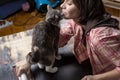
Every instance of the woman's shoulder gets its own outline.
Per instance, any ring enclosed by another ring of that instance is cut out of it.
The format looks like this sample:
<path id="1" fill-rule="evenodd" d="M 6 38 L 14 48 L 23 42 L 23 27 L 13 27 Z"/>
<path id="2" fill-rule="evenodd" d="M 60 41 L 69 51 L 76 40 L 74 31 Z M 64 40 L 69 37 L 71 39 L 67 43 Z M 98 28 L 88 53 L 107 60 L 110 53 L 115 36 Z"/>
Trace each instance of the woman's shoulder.
<path id="1" fill-rule="evenodd" d="M 110 27 L 104 26 L 99 27 L 95 28 L 90 31 L 92 34 L 98 35 L 99 33 L 99 35 L 102 34 L 106 34 L 107 36 L 107 34 L 111 35 L 116 34 L 120 34 L 120 29 L 118 29 Z"/>
<path id="2" fill-rule="evenodd" d="M 94 40 L 97 42 L 98 42 L 104 39 L 108 39 L 112 37 L 119 37 L 120 39 L 120 30 L 114 28 L 108 27 L 102 26 L 104 27 L 98 27 L 91 30 L 89 34 L 91 39 L 95 39 L 91 41 L 95 41 Z"/>

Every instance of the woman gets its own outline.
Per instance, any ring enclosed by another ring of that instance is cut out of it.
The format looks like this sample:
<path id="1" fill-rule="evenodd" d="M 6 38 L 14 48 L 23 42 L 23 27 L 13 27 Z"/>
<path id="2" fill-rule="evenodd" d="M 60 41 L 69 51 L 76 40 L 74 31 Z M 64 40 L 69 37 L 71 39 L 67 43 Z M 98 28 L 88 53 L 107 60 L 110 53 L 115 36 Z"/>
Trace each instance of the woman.
<path id="1" fill-rule="evenodd" d="M 61 27 L 60 42 L 59 40 L 60 45 L 58 46 L 64 46 L 70 39 L 72 36 L 74 39 L 74 49 L 73 49 L 75 56 L 80 64 L 88 59 L 90 59 L 91 65 L 92 65 L 93 75 L 87 75 L 82 78 L 82 80 L 119 80 L 120 78 L 120 32 L 118 29 L 118 21 L 115 19 L 111 18 L 111 15 L 106 12 L 104 6 L 102 2 L 102 0 L 64 0 L 62 4 L 61 3 L 62 15 L 65 17 L 63 18 L 69 19 L 65 27 Z M 19 68 L 18 70 L 20 70 Z"/>
<path id="2" fill-rule="evenodd" d="M 71 19 L 73 19 L 69 22 L 67 31 L 64 32 L 65 29 L 61 30 L 61 34 L 62 33 L 66 36 L 64 33 L 67 32 L 71 35 L 67 35 L 68 36 L 66 40 L 63 41 L 65 41 L 69 40 L 69 36 L 74 35 L 75 39 L 75 42 L 74 51 L 79 62 L 81 62 L 88 58 L 89 58 L 92 66 L 93 71 L 93 75 L 86 76 L 81 80 L 116 80 L 120 79 L 120 46 L 120 31 L 116 28 L 118 28 L 118 21 L 115 19 L 111 18 L 111 17 L 105 10 L 103 4 L 101 0 L 65 0 L 63 4 L 61 5 L 62 11 L 62 13 L 65 18 Z M 61 38 L 63 38 L 62 36 Z"/>

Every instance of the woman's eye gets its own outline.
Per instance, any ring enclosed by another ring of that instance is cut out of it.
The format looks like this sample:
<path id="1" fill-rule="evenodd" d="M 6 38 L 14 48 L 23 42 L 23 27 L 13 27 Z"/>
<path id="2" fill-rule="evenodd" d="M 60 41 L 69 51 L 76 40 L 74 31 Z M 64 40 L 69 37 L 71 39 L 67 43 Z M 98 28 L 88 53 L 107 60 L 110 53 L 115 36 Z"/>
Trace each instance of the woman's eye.
<path id="1" fill-rule="evenodd" d="M 68 5 L 72 5 L 72 3 L 70 2 L 68 2 Z"/>
<path id="2" fill-rule="evenodd" d="M 72 5 L 70 2 L 68 5 Z"/>

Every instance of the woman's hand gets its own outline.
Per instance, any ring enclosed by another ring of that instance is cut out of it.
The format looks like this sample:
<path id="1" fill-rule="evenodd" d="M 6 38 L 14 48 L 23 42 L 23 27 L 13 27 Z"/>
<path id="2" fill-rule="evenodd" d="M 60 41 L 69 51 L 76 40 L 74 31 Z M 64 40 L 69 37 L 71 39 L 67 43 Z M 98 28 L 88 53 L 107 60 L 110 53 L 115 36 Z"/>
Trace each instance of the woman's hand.
<path id="1" fill-rule="evenodd" d="M 112 70 L 101 74 L 93 75 L 88 75 L 82 78 L 81 80 L 119 80 L 120 78 L 120 72 L 118 72 L 116 68 Z"/>
<path id="2" fill-rule="evenodd" d="M 80 80 L 97 80 L 99 79 L 95 79 L 97 78 L 93 75 L 88 75 L 84 77 Z"/>
<path id="3" fill-rule="evenodd" d="M 16 63 L 15 66 L 17 76 L 19 76 L 23 73 L 26 73 L 28 77 L 29 75 L 30 77 L 30 69 L 31 65 L 25 60 L 23 60 L 21 61 Z"/>

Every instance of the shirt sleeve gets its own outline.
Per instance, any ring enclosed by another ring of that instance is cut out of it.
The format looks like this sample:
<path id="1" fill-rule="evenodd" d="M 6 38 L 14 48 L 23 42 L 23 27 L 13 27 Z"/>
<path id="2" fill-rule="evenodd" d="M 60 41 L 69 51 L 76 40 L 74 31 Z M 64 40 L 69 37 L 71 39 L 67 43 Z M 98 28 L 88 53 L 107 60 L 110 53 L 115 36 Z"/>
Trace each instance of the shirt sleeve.
<path id="1" fill-rule="evenodd" d="M 72 25 L 71 20 L 69 20 L 69 22 L 68 20 L 64 26 L 61 26 L 60 31 L 59 45 L 59 47 L 61 47 L 67 44 L 67 43 L 74 34 L 73 33 L 73 28 L 72 30 L 73 24 Z"/>
<path id="2" fill-rule="evenodd" d="M 120 67 L 116 67 L 116 69 L 120 74 Z"/>
<path id="3" fill-rule="evenodd" d="M 106 60 L 111 61 L 109 62 L 113 64 L 117 67 L 120 67 L 120 31 L 112 28 L 107 28 L 103 30 L 102 30 L 96 34 L 94 35 L 97 35 L 95 39 L 97 41 L 94 41 L 94 44 L 96 48 L 94 48 L 98 50 L 97 51 L 99 54 L 104 56 L 105 58 L 106 56 Z"/>

